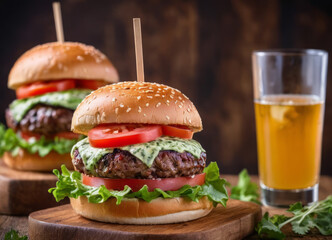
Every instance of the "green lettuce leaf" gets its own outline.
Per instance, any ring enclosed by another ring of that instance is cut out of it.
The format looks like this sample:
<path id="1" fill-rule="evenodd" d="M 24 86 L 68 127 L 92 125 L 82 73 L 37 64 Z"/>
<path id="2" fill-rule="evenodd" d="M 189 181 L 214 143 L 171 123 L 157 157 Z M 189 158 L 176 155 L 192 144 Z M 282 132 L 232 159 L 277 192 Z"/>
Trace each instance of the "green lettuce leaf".
<path id="1" fill-rule="evenodd" d="M 67 109 L 75 110 L 80 102 L 89 94 L 91 93 L 91 90 L 83 89 L 73 89 L 59 92 L 53 92 L 49 93 L 24 99 L 18 99 L 12 102 L 9 107 L 12 114 L 16 122 L 20 122 L 28 111 L 38 104 L 43 104 L 51 106 L 62 107 L 69 108 Z"/>
<path id="2" fill-rule="evenodd" d="M 231 190 L 231 198 L 243 201 L 253 202 L 258 204 L 262 204 L 259 200 L 259 189 L 257 185 L 253 182 L 252 182 L 248 173 L 246 169 L 245 169 L 240 172 L 239 176 L 239 180 L 237 185 L 232 187 Z"/>
<path id="3" fill-rule="evenodd" d="M 176 191 L 164 191 L 160 189 L 156 189 L 153 191 L 149 192 L 146 185 L 142 187 L 139 191 L 133 192 L 130 187 L 126 186 L 123 191 L 108 190 L 105 186 L 95 187 L 84 185 L 82 182 L 81 174 L 74 171 L 69 171 L 63 164 L 61 167 L 62 174 L 57 170 L 52 171 L 59 179 L 56 184 L 56 187 L 49 189 L 49 193 L 52 193 L 58 202 L 66 197 L 77 198 L 80 196 L 86 196 L 89 202 L 96 203 L 101 203 L 106 201 L 110 198 L 113 197 L 117 199 L 117 204 L 120 204 L 123 198 L 137 198 L 149 202 L 157 198 L 168 198 L 185 197 L 197 202 L 198 202 L 200 198 L 207 196 L 210 201 L 212 201 L 215 207 L 218 203 L 225 206 L 228 199 L 228 194 L 225 185 L 226 181 L 224 179 L 220 179 L 219 174 L 219 169 L 216 163 L 213 162 L 203 170 L 206 174 L 205 184 L 192 187 L 188 185 L 183 186 L 182 188 Z"/>
<path id="4" fill-rule="evenodd" d="M 38 153 L 42 158 L 52 151 L 54 151 L 60 154 L 70 153 L 71 149 L 78 140 L 74 139 L 72 140 L 60 138 L 56 138 L 53 140 L 46 140 L 43 136 L 38 140 L 32 139 L 28 141 L 24 140 L 11 129 L 6 129 L 4 125 L 0 124 L 0 157 L 6 152 L 11 152 L 12 155 L 15 156 L 17 155 L 20 148 L 27 150 L 30 154 Z M 82 136 L 80 139 L 84 138 Z"/>

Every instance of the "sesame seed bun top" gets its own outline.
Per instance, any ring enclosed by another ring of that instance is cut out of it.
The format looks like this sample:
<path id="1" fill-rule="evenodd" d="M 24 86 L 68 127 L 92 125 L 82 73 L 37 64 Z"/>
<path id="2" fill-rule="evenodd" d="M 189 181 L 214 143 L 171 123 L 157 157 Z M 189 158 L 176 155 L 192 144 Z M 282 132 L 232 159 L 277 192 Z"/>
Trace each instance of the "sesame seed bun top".
<path id="1" fill-rule="evenodd" d="M 193 103 L 183 94 L 178 90 L 168 86 L 156 83 L 142 82 L 121 82 L 114 84 L 105 86 L 93 92 L 82 101 L 74 113 L 72 123 L 72 128 L 73 132 L 87 135 L 89 130 L 100 124 L 114 123 L 119 124 L 132 123 L 143 124 L 176 125 L 187 126 L 195 132 L 202 131 L 202 123 L 198 112 Z"/>
<path id="2" fill-rule="evenodd" d="M 47 81 L 65 79 L 94 80 L 102 80 L 110 83 L 117 82 L 119 78 L 116 70 L 112 64 L 105 55 L 93 47 L 80 43 L 67 42 L 61 43 L 57 42 L 53 42 L 36 46 L 23 54 L 15 63 L 9 74 L 8 81 L 8 87 L 12 89 L 16 89 L 20 86 L 40 81 Z"/>

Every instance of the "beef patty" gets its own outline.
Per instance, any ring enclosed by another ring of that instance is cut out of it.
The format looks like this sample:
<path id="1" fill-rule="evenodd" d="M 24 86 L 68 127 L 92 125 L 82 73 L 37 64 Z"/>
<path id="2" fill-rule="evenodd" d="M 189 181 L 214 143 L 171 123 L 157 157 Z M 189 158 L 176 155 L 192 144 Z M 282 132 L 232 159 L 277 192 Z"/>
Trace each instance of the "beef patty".
<path id="1" fill-rule="evenodd" d="M 168 178 L 190 176 L 202 173 L 206 163 L 206 153 L 202 152 L 200 158 L 196 158 L 191 154 L 186 152 L 180 153 L 170 150 L 160 151 L 150 168 L 147 166 L 140 160 L 131 154 L 130 152 L 118 149 L 114 149 L 112 153 L 107 154 L 100 159 L 97 163 L 96 169 L 93 171 L 88 171 L 85 167 L 82 159 L 78 150 L 74 151 L 73 164 L 76 170 L 87 175 L 108 178 L 121 178 L 119 179 L 130 178 L 149 179 L 158 178 Z"/>
<path id="2" fill-rule="evenodd" d="M 21 131 L 34 133 L 39 134 L 46 136 L 51 136 L 57 133 L 61 132 L 70 131 L 73 112 L 72 110 L 60 107 L 56 107 L 43 105 L 36 105 L 34 108 L 30 109 L 24 117 L 20 122 L 16 122 L 11 113 L 10 109 L 6 109 L 6 121 L 8 126 L 16 131 Z"/>

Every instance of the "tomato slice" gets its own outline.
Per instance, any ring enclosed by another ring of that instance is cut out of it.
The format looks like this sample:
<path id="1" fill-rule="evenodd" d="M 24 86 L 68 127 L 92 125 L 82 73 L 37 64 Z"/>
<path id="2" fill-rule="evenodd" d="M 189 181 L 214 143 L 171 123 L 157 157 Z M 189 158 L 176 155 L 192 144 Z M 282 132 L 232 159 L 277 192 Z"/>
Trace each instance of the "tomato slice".
<path id="1" fill-rule="evenodd" d="M 192 130 L 188 128 L 176 126 L 164 125 L 162 127 L 163 135 L 174 137 L 176 137 L 186 139 L 192 139 L 193 135 L 193 131 Z"/>
<path id="2" fill-rule="evenodd" d="M 60 81 L 44 82 L 38 82 L 30 84 L 26 86 L 19 87 L 16 91 L 17 98 L 20 99 L 40 95 L 51 92 L 68 90 L 74 88 L 75 88 L 75 80 L 58 80 Z"/>
<path id="3" fill-rule="evenodd" d="M 51 92 L 68 90 L 70 89 L 77 88 L 81 88 L 95 90 L 107 84 L 105 81 L 93 80 L 83 80 L 67 79 L 63 79 L 65 80 L 52 81 L 46 82 L 48 81 L 34 83 L 24 86 L 21 87 L 16 90 L 16 94 L 18 99 L 26 98 L 34 96 L 40 95 Z"/>
<path id="4" fill-rule="evenodd" d="M 29 139 L 33 137 L 37 139 L 38 141 L 41 137 L 41 135 L 39 134 L 29 132 L 25 132 L 21 131 L 20 134 L 21 138 L 25 139 L 23 140 L 29 141 Z"/>
<path id="5" fill-rule="evenodd" d="M 88 132 L 88 136 L 89 140 L 91 146 L 98 148 L 112 148 L 147 142 L 152 141 L 158 138 L 162 135 L 162 131 L 161 126 L 150 125 L 150 126 L 125 125 L 119 124 L 120 125 L 109 124 L 100 125 L 92 129 Z"/>
<path id="6" fill-rule="evenodd" d="M 82 88 L 95 90 L 103 86 L 107 85 L 107 82 L 99 80 L 76 80 L 76 87 L 78 88 Z"/>
<path id="7" fill-rule="evenodd" d="M 147 185 L 149 191 L 153 191 L 154 189 L 159 188 L 165 191 L 175 191 L 179 189 L 185 185 L 195 186 L 199 185 L 203 185 L 205 181 L 205 173 L 204 173 L 189 177 L 164 178 L 160 179 L 114 179 L 106 178 L 92 177 L 82 174 L 83 178 L 83 184 L 95 187 L 100 187 L 98 186 L 104 185 L 107 189 L 112 190 L 117 190 L 122 191 L 127 184 L 131 188 L 134 193 L 139 190 L 145 185 Z"/>

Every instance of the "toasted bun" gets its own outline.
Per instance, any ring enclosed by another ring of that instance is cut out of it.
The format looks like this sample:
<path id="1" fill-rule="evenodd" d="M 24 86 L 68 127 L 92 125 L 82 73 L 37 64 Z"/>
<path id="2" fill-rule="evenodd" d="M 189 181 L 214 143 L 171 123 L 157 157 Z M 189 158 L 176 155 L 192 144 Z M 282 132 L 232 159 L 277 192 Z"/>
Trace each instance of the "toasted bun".
<path id="1" fill-rule="evenodd" d="M 89 80 L 102 80 L 110 83 L 117 82 L 119 78 L 116 70 L 112 64 L 105 55 L 98 50 L 91 46 L 79 43 L 66 42 L 62 43 L 54 42 L 36 46 L 24 53 L 16 62 L 10 72 L 8 82 L 8 87 L 14 89 L 26 84 L 32 83 L 37 81 L 46 80 L 72 79 Z"/>
<path id="2" fill-rule="evenodd" d="M 183 94 L 178 90 L 165 85 L 145 82 L 120 82 L 120 83 L 109 85 L 101 88 L 93 92 L 83 100 L 74 113 L 72 123 L 72 128 L 73 132 L 87 135 L 89 130 L 100 124 L 111 123 L 130 123 L 147 124 L 170 125 L 180 125 L 189 127 L 195 132 L 202 130 L 202 123 L 198 112 L 193 103 Z"/>
<path id="3" fill-rule="evenodd" d="M 136 199 L 123 199 L 120 205 L 116 205 L 116 199 L 112 198 L 103 203 L 89 203 L 85 196 L 82 196 L 77 199 L 71 198 L 70 201 L 75 212 L 89 219 L 105 222 L 125 224 L 163 224 L 183 222 L 193 220 L 205 216 L 212 210 L 213 206 L 212 202 L 205 197 L 201 198 L 198 203 L 182 198 L 163 199 L 159 198 L 153 200 L 149 203 L 145 201 Z"/>
<path id="4" fill-rule="evenodd" d="M 68 169 L 73 169 L 70 153 L 61 155 L 56 152 L 52 151 L 44 157 L 40 157 L 37 153 L 35 154 L 31 154 L 25 150 L 20 149 L 18 154 L 15 156 L 8 152 L 5 152 L 3 159 L 6 165 L 11 168 L 18 170 L 29 171 L 41 171 L 50 172 L 54 169 L 60 169 L 61 164 L 65 164 Z"/>

